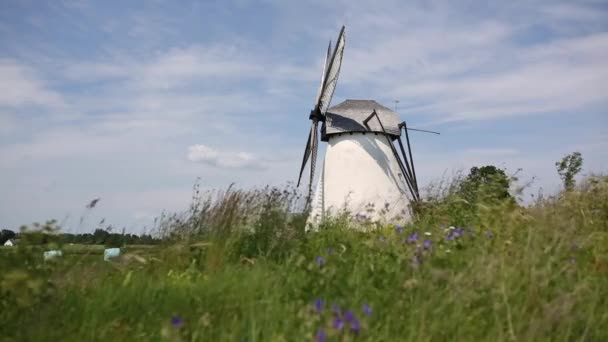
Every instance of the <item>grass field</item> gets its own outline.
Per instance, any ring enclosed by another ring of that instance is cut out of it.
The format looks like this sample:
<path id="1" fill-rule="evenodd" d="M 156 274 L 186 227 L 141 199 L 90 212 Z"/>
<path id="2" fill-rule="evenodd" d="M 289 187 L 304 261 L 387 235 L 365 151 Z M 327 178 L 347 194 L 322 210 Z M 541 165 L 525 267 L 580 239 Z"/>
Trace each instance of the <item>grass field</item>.
<path id="1" fill-rule="evenodd" d="M 102 262 L 102 247 L 62 246 L 64 257 L 44 264 L 41 257 L 42 247 L 19 247 L 1 255 L 0 314 L 3 340 L 44 341 L 162 340 L 173 341 L 413 341 L 608 341 L 608 182 L 601 178 L 586 181 L 575 189 L 523 208 L 506 201 L 486 201 L 470 204 L 451 193 L 442 194 L 412 225 L 373 227 L 366 233 L 350 229 L 351 221 L 338 217 L 316 233 L 303 233 L 301 219 L 287 214 L 290 194 L 270 191 L 257 193 L 227 192 L 216 201 L 201 202 L 187 218 L 172 217 L 165 222 L 166 243 L 155 248 L 127 247 L 120 258 L 111 262 Z M 251 196 L 257 198 L 258 206 L 251 207 Z"/>

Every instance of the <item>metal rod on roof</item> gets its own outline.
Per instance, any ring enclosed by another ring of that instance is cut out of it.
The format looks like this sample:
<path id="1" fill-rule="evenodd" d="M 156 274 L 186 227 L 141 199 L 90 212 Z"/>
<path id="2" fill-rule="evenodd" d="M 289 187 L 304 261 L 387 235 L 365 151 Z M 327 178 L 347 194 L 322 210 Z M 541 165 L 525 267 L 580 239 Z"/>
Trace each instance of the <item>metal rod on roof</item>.
<path id="1" fill-rule="evenodd" d="M 418 129 L 414 128 L 405 127 L 405 122 L 403 122 L 398 125 L 399 129 L 404 128 L 404 127 L 408 130 L 423 132 L 435 134 L 440 135 L 440 133 L 438 132 L 427 130 Z"/>
<path id="2" fill-rule="evenodd" d="M 408 130 L 417 131 L 429 133 L 431 133 L 435 134 L 440 135 L 440 134 L 441 133 L 432 131 L 426 130 L 417 129 L 411 128 L 407 128 Z"/>

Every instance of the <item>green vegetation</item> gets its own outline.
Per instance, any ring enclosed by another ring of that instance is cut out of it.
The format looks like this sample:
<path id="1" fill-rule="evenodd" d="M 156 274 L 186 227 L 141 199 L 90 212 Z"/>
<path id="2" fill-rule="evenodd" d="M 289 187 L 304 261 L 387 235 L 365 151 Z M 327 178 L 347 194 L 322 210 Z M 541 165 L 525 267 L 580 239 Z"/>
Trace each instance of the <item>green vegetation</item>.
<path id="1" fill-rule="evenodd" d="M 567 190 L 571 190 L 575 187 L 575 182 L 574 177 L 580 172 L 582 168 L 583 160 L 582 156 L 580 152 L 574 152 L 574 153 L 567 155 L 559 162 L 555 163 L 558 173 L 562 179 L 564 183 L 564 188 Z"/>
<path id="2" fill-rule="evenodd" d="M 268 188 L 254 191 L 230 190 L 202 195 L 197 191 L 189 213 L 161 218 L 162 245 L 128 247 L 119 259 L 103 263 L 100 247 L 51 246 L 64 249 L 64 257 L 42 262 L 43 246 L 22 244 L 0 252 L 0 303 L 1 339 L 41 341 L 161 340 L 176 341 L 355 341 L 471 341 L 608 340 L 608 190 L 608 176 L 590 176 L 567 191 L 550 198 L 538 198 L 531 206 L 521 207 L 504 190 L 504 173 L 492 168 L 481 168 L 467 176 L 432 188 L 427 201 L 413 225 L 370 227 L 367 233 L 349 229 L 351 222 L 344 216 L 337 217 L 314 233 L 304 233 L 304 215 L 292 215 L 300 202 L 295 191 Z"/>

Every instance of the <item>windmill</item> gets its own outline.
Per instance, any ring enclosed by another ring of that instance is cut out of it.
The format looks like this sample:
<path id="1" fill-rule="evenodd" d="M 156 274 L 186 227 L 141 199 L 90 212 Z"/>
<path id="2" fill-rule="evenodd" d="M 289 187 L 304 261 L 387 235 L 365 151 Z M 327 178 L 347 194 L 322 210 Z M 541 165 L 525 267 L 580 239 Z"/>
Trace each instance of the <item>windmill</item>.
<path id="1" fill-rule="evenodd" d="M 313 109 L 308 116 L 312 123 L 305 150 L 297 184 L 299 187 L 307 161 L 311 159 L 307 203 L 310 207 L 309 224 L 316 225 L 329 213 L 345 209 L 353 215 L 366 220 L 377 221 L 381 220 L 405 222 L 411 219 L 411 203 L 421 201 L 410 145 L 407 123 L 400 121 L 397 113 L 373 100 L 356 100 L 348 99 L 337 105 L 329 107 L 338 80 L 345 44 L 345 29 L 343 25 L 333 52 L 330 43 L 328 48 L 319 88 Z M 320 133 L 321 141 L 328 143 L 322 169 L 313 194 L 313 184 L 316 168 L 319 134 L 319 123 L 322 123 Z M 401 137 L 403 129 L 405 133 L 408 153 L 406 154 Z"/>

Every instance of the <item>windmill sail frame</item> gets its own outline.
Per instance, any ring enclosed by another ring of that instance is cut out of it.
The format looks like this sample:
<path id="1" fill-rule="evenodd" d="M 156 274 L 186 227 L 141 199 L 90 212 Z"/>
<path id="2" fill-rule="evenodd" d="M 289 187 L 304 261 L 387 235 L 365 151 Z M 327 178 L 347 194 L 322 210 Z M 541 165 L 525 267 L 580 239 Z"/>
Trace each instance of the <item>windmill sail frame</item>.
<path id="1" fill-rule="evenodd" d="M 341 68 L 345 45 L 345 26 L 343 26 L 339 34 L 329 63 L 326 71 L 325 72 L 323 88 L 321 95 L 316 105 L 319 113 L 324 116 L 324 115 L 330 104 L 336 87 Z"/>
<path id="2" fill-rule="evenodd" d="M 323 71 L 321 75 L 321 80 L 315 101 L 314 103 L 315 107 L 317 106 L 322 94 L 325 81 L 326 74 L 327 72 L 328 62 L 330 61 L 331 45 L 331 39 L 328 46 L 327 52 L 323 66 Z"/>
<path id="3" fill-rule="evenodd" d="M 318 91 L 314 107 L 310 114 L 309 118 L 312 122 L 310 134 L 305 149 L 297 185 L 301 182 L 303 171 L 310 157 L 311 158 L 309 187 L 307 205 L 310 201 L 312 196 L 312 192 L 316 163 L 319 136 L 318 127 L 318 122 L 325 122 L 325 113 L 331 102 L 337 83 L 342 63 L 345 45 L 345 26 L 342 26 L 332 54 L 331 51 L 331 40 L 330 42 L 327 51 L 324 67 L 322 74 L 320 87 Z"/>
<path id="4" fill-rule="evenodd" d="M 413 160 L 410 147 L 409 138 L 407 139 L 408 149 L 410 152 L 410 160 L 408 160 L 403 148 L 400 137 L 397 138 L 403 155 L 403 161 L 394 145 L 389 135 L 386 131 L 382 122 L 375 109 L 373 111 L 363 122 L 367 129 L 371 131 L 371 129 L 368 124 L 371 119 L 375 117 L 379 124 L 395 158 L 401 170 L 411 195 L 415 202 L 419 202 L 420 198 L 417 181 L 415 175 Z"/>

